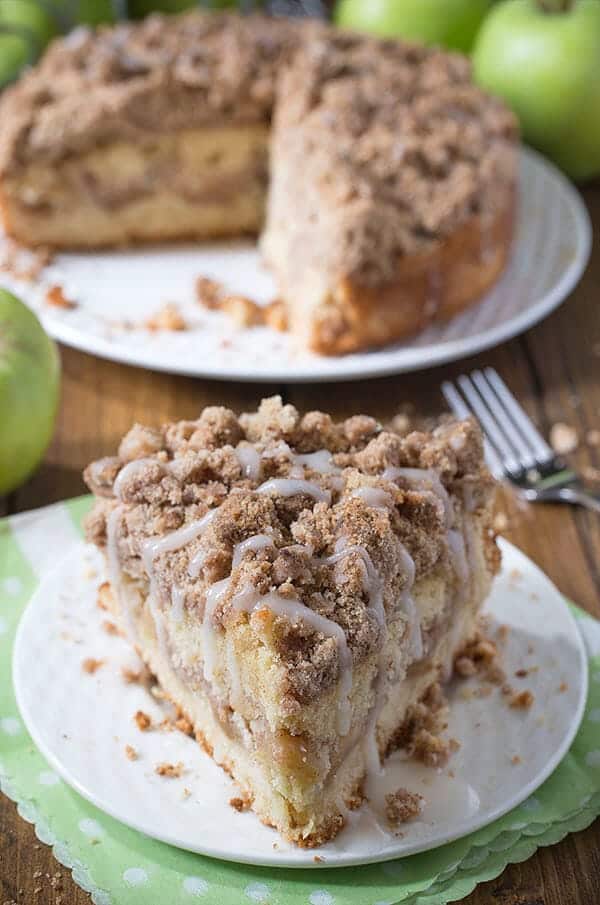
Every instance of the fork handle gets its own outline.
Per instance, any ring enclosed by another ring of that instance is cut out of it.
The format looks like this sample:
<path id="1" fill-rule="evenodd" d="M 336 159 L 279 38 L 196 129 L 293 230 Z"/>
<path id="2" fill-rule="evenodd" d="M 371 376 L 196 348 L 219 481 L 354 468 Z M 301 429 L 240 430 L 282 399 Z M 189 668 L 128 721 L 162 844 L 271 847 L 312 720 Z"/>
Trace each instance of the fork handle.
<path id="1" fill-rule="evenodd" d="M 539 493 L 538 499 L 546 501 L 556 501 L 579 505 L 590 510 L 600 514 L 600 495 L 589 492 L 577 487 L 568 486 L 561 488 L 549 488 Z"/>

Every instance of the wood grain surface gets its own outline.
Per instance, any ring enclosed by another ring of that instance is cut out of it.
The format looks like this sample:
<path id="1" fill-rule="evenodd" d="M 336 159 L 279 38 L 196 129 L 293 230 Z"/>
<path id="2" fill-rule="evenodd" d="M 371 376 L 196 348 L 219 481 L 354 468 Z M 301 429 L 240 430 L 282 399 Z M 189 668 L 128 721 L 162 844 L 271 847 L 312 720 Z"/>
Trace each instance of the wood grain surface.
<path id="1" fill-rule="evenodd" d="M 38 473 L 22 488 L 0 504 L 0 514 L 18 512 L 85 492 L 80 472 L 89 460 L 113 452 L 120 438 L 134 420 L 155 425 L 167 420 L 196 416 L 205 404 L 223 404 L 239 410 L 254 407 L 262 396 L 277 392 L 301 408 L 323 408 L 338 416 L 366 411 L 386 420 L 407 400 L 420 410 L 433 413 L 444 410 L 439 388 L 441 380 L 485 363 L 496 367 L 545 433 L 558 421 L 574 426 L 581 441 L 571 460 L 576 467 L 600 469 L 600 446 L 587 442 L 590 431 L 600 428 L 600 185 L 583 192 L 595 226 L 594 256 L 581 283 L 561 308 L 526 334 L 480 356 L 422 373 L 361 382 L 308 386 L 237 384 L 204 381 L 147 372 L 99 360 L 62 347 L 63 375 L 62 405 L 54 440 Z M 511 518 L 505 534 L 539 565 L 565 594 L 600 618 L 600 517 L 562 506 L 511 507 Z M 596 905 L 600 902 L 600 820 L 593 826 L 537 853 L 525 863 L 508 867 L 501 877 L 480 886 L 464 902 L 471 905 Z M 53 859 L 50 849 L 38 842 L 31 827 L 17 816 L 15 805 L 0 795 L 0 905 L 89 905 L 90 897 L 74 885 L 68 872 Z"/>

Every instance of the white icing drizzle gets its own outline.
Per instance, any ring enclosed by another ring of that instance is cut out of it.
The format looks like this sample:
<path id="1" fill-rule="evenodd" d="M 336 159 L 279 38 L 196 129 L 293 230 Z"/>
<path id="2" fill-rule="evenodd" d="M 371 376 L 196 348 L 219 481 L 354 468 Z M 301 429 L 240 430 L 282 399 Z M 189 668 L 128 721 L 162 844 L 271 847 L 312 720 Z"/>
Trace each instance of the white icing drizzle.
<path id="1" fill-rule="evenodd" d="M 362 499 L 368 506 L 379 509 L 388 510 L 394 507 L 394 501 L 391 495 L 383 489 L 372 487 L 360 487 L 353 490 L 350 494 L 351 497 L 356 497 Z"/>
<path id="2" fill-rule="evenodd" d="M 315 483 L 300 479 L 278 478 L 273 478 L 260 485 L 256 490 L 257 493 L 268 494 L 272 493 L 287 497 L 299 494 L 305 494 L 310 496 L 317 501 L 331 503 L 331 494 L 328 490 L 324 490 Z"/>
<path id="3" fill-rule="evenodd" d="M 208 556 L 209 551 L 201 547 L 196 554 L 191 559 L 188 565 L 188 573 L 191 578 L 196 579 L 199 575 L 203 567 Z"/>
<path id="4" fill-rule="evenodd" d="M 237 568 L 247 552 L 250 551 L 255 552 L 262 549 L 274 546 L 273 538 L 266 534 L 256 534 L 248 538 L 235 546 L 233 554 L 232 565 L 232 571 Z"/>
<path id="5" fill-rule="evenodd" d="M 254 480 L 258 480 L 260 475 L 261 467 L 261 455 L 258 451 L 252 444 L 244 442 L 239 444 L 236 448 L 236 454 L 243 471 L 245 477 Z"/>
<path id="6" fill-rule="evenodd" d="M 154 560 L 160 555 L 178 550 L 186 545 L 201 534 L 216 515 L 217 509 L 210 511 L 200 519 L 158 538 L 151 538 L 142 545 L 142 558 L 150 583 L 148 598 L 148 606 L 154 621 L 157 640 L 160 649 L 163 656 L 168 657 L 166 630 L 163 615 L 161 611 L 154 567 Z"/>
<path id="7" fill-rule="evenodd" d="M 337 643 L 339 663 L 338 692 L 338 730 L 341 735 L 345 735 L 349 732 L 351 719 L 350 696 L 352 688 L 352 658 L 343 629 L 335 622 L 317 613 L 298 600 L 285 597 L 277 593 L 273 592 L 261 598 L 251 609 L 255 611 L 263 609 L 268 609 L 276 615 L 286 617 L 292 622 L 299 621 L 305 622 L 317 631 L 328 637 L 332 637 Z"/>
<path id="8" fill-rule="evenodd" d="M 363 577 L 363 588 L 369 599 L 369 606 L 373 611 L 380 627 L 385 630 L 386 622 L 383 601 L 383 584 L 366 549 L 360 545 L 347 545 L 347 538 L 340 538 L 336 544 L 336 552 L 319 560 L 322 565 L 335 565 L 349 555 L 356 554 L 360 557 L 364 572 Z"/>
<path id="9" fill-rule="evenodd" d="M 121 495 L 124 483 L 144 470 L 148 465 L 155 464 L 159 465 L 163 468 L 163 464 L 156 459 L 146 458 L 137 459 L 129 462 L 120 470 L 113 484 L 113 492 L 118 499 L 122 500 Z"/>
<path id="10" fill-rule="evenodd" d="M 424 485 L 426 490 L 428 485 L 433 493 L 440 499 L 443 505 L 447 526 L 451 523 L 453 512 L 451 502 L 449 496 L 438 475 L 433 469 L 428 469 L 388 466 L 381 475 L 386 480 L 394 481 L 398 478 L 403 478 L 410 483 L 420 486 Z"/>
<path id="11" fill-rule="evenodd" d="M 452 529 L 447 532 L 447 541 L 451 559 L 456 574 L 460 581 L 464 583 L 468 581 L 469 574 L 464 537 L 460 531 Z"/>
<path id="12" fill-rule="evenodd" d="M 186 595 L 185 590 L 177 586 L 173 586 L 171 597 L 172 605 L 172 610 L 171 610 L 173 622 L 180 624 L 183 619 Z"/>
<path id="13" fill-rule="evenodd" d="M 120 561 L 118 550 L 117 534 L 123 511 L 123 506 L 117 506 L 110 514 L 107 520 L 107 561 L 109 578 L 112 591 L 115 597 L 125 624 L 126 629 L 131 641 L 136 642 L 138 635 L 133 617 L 127 606 L 126 597 L 123 587 Z"/>
<path id="14" fill-rule="evenodd" d="M 308 454 L 292 454 L 294 463 L 311 469 L 321 474 L 339 474 L 341 470 L 332 462 L 332 453 L 326 449 L 322 449 Z"/>

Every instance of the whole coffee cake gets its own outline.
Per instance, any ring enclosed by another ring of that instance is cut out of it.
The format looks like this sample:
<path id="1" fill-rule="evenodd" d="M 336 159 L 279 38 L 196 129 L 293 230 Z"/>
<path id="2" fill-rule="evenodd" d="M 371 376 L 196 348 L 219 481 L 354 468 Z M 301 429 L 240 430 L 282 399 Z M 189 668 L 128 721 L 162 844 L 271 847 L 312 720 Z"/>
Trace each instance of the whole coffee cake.
<path id="1" fill-rule="evenodd" d="M 386 344 L 453 315 L 478 299 L 503 271 L 512 237 L 517 159 L 516 120 L 504 105 L 473 86 L 468 59 L 452 53 L 343 32 L 316 21 L 192 12 L 173 17 L 152 16 L 142 22 L 92 31 L 83 27 L 53 43 L 40 62 L 3 96 L 0 106 L 0 208 L 6 231 L 23 244 L 66 248 L 112 246 L 149 241 L 210 238 L 262 233 L 262 248 L 279 288 L 293 333 L 303 345 L 329 355 Z"/>

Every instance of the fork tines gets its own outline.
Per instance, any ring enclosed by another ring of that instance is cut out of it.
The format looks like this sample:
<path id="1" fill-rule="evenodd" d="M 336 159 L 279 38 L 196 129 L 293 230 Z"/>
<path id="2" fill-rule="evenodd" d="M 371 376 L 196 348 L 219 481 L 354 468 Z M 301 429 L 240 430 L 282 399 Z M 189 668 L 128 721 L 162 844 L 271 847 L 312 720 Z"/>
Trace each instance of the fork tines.
<path id="1" fill-rule="evenodd" d="M 497 478 L 503 474 L 516 478 L 531 470 L 541 470 L 553 464 L 555 457 L 552 450 L 540 434 L 531 420 L 494 369 L 489 368 L 473 371 L 470 376 L 460 375 L 455 384 L 446 380 L 442 385 L 442 391 L 450 407 L 456 416 L 462 418 L 474 415 L 480 423 L 485 435 L 486 445 L 486 457 L 491 470 Z"/>

